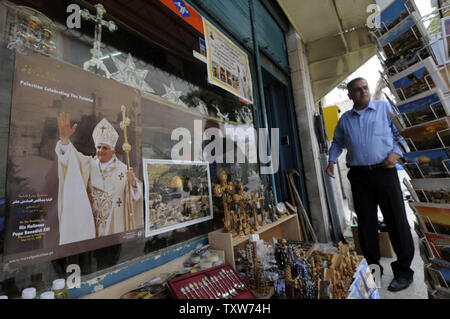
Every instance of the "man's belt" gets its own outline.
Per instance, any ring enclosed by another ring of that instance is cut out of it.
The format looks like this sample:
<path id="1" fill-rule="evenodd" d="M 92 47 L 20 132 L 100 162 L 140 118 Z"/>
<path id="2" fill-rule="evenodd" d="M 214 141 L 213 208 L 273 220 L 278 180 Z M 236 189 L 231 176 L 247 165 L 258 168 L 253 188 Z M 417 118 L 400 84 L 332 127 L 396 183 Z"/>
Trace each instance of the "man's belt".
<path id="1" fill-rule="evenodd" d="M 381 163 L 377 164 L 364 166 L 353 166 L 347 165 L 348 167 L 352 169 L 369 170 L 369 171 L 372 170 L 379 168 L 383 168 L 385 167 L 383 163 Z"/>

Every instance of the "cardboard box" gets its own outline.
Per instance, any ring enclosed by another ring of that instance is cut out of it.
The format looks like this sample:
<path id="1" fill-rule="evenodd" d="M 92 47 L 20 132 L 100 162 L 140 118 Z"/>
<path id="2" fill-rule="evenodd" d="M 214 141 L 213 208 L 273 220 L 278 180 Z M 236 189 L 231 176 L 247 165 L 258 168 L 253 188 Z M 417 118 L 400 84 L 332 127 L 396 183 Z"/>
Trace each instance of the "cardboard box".
<path id="1" fill-rule="evenodd" d="M 391 258 L 395 255 L 389 236 L 387 232 L 379 232 L 379 240 L 380 256 L 382 257 Z M 358 227 L 356 226 L 352 226 L 352 231 L 355 249 L 359 255 L 362 255 L 362 251 L 359 243 L 358 232 Z"/>

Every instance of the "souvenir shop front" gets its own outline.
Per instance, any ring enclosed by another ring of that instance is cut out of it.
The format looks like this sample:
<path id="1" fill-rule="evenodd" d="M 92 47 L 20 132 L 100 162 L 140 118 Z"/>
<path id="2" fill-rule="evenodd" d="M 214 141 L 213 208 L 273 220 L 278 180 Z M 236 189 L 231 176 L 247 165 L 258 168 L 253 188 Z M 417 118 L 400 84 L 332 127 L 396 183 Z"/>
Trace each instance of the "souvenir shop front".
<path id="1" fill-rule="evenodd" d="M 268 161 L 258 153 L 259 128 L 277 124 L 281 120 L 276 113 L 268 114 L 259 92 L 265 89 L 273 100 L 288 90 L 286 43 L 284 39 L 285 17 L 278 17 L 268 1 L 209 7 L 181 1 L 104 1 L 100 3 L 81 1 L 1 1 L 2 60 L 2 178 L 1 247 L 2 251 L 1 292 L 11 298 L 19 298 L 24 288 L 35 287 L 38 293 L 50 289 L 54 280 L 73 276 L 72 284 L 67 283 L 71 298 L 79 298 L 170 262 L 208 244 L 208 234 L 224 227 L 235 227 L 238 223 L 230 215 L 239 201 L 232 202 L 231 194 L 247 197 L 241 209 L 250 212 L 251 204 L 261 215 L 271 202 L 273 206 L 287 196 L 287 183 L 281 173 L 269 174 Z M 298 139 L 294 122 L 287 121 L 282 129 L 289 146 L 280 164 L 282 169 L 294 169 L 302 174 Z M 267 50 L 264 76 L 275 84 L 259 85 L 262 69 L 260 60 L 255 58 L 255 23 L 278 33 L 267 38 L 263 30 L 258 33 Z M 301 197 L 307 204 L 302 175 L 293 182 Z M 220 10 L 227 10 L 235 25 L 214 18 Z M 286 110 L 293 113 L 292 102 L 283 95 Z M 262 136 L 263 146 L 270 151 L 270 141 Z M 214 262 L 225 261 L 225 256 L 215 254 Z M 258 11 L 258 18 L 250 20 L 250 10 Z M 229 200 L 227 214 L 223 208 L 223 198 Z M 241 227 L 242 233 L 249 235 L 249 227 Z M 221 187 L 220 175 L 229 189 Z"/>
<path id="2" fill-rule="evenodd" d="M 283 298 L 376 298 L 377 291 L 367 266 L 348 246 L 340 244 L 335 254 L 317 251 L 317 239 L 312 223 L 304 176 L 300 141 L 292 96 L 286 37 L 290 24 L 275 1 L 240 1 L 236 2 L 164 0 L 142 1 L 2 1 L 0 6 L 1 60 L 1 175 L 0 250 L 1 256 L 0 295 L 10 298 L 185 298 L 189 299 L 268 298 L 275 296 Z"/>

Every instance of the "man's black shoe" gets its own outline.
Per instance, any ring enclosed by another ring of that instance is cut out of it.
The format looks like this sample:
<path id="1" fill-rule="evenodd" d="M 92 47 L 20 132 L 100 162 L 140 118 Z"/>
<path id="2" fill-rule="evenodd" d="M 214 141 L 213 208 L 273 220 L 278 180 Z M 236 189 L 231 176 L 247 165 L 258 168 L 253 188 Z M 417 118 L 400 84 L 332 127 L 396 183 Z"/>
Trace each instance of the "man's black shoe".
<path id="1" fill-rule="evenodd" d="M 405 289 L 409 287 L 409 286 L 413 281 L 413 279 L 398 278 L 394 278 L 388 288 L 389 291 L 393 292 L 397 292 Z"/>

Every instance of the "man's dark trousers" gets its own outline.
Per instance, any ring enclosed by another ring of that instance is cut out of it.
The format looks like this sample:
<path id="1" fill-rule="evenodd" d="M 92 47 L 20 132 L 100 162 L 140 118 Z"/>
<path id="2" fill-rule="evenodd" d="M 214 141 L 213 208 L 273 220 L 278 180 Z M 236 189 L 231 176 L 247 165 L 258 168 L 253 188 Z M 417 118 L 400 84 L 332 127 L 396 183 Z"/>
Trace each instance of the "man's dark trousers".
<path id="1" fill-rule="evenodd" d="M 364 256 L 369 264 L 379 264 L 380 256 L 378 234 L 377 204 L 380 206 L 393 248 L 397 256 L 397 261 L 390 264 L 395 278 L 399 278 L 412 279 L 414 272 L 410 267 L 412 261 L 414 256 L 414 245 L 409 224 L 407 220 L 403 197 L 396 168 L 390 168 L 378 167 L 374 168 L 358 167 L 351 167 L 348 175 L 351 185 L 355 210 L 358 218 L 358 232 L 359 242 Z"/>

